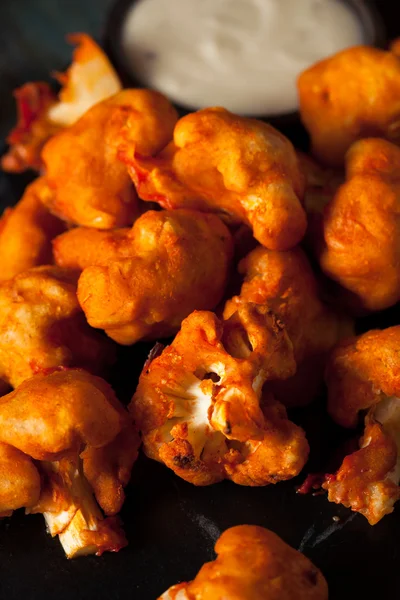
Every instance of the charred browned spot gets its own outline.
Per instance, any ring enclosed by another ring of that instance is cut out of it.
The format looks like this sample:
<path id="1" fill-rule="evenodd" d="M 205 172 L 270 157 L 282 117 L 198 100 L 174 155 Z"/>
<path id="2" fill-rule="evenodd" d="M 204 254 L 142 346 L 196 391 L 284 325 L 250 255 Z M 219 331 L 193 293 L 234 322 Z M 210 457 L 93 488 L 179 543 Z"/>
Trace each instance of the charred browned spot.
<path id="1" fill-rule="evenodd" d="M 203 380 L 210 380 L 214 382 L 215 383 L 219 383 L 221 379 L 219 375 L 218 374 L 213 372 L 208 372 L 210 373 L 206 373 L 206 374 L 203 378 Z"/>
<path id="2" fill-rule="evenodd" d="M 270 316 L 272 321 L 272 329 L 274 333 L 278 333 L 285 329 L 285 326 L 282 320 L 276 316 L 276 315 L 273 311 L 269 310 L 268 312 L 268 316 Z"/>
<path id="3" fill-rule="evenodd" d="M 329 103 L 330 99 L 330 94 L 329 90 L 325 89 L 323 90 L 321 90 L 321 100 L 325 103 Z"/>
<path id="4" fill-rule="evenodd" d="M 193 458 L 192 456 L 184 456 L 178 455 L 173 458 L 173 461 L 175 465 L 179 468 L 185 469 L 190 467 L 192 462 Z"/>
<path id="5" fill-rule="evenodd" d="M 318 571 L 314 569 L 310 569 L 304 572 L 305 577 L 309 582 L 312 586 L 316 586 L 318 581 Z"/>

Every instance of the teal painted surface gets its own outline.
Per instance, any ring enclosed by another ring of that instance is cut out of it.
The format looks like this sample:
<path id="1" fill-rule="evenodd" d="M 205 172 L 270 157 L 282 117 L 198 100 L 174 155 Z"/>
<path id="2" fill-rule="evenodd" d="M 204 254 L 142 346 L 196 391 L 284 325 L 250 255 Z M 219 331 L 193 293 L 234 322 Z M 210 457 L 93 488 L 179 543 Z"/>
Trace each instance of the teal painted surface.
<path id="1" fill-rule="evenodd" d="M 0 138 L 4 138 L 14 119 L 14 105 L 11 91 L 28 80 L 48 80 L 52 71 L 65 69 L 71 57 L 71 48 L 65 41 L 65 35 L 70 32 L 84 31 L 89 33 L 97 39 L 101 39 L 107 13 L 114 0 L 0 0 Z"/>

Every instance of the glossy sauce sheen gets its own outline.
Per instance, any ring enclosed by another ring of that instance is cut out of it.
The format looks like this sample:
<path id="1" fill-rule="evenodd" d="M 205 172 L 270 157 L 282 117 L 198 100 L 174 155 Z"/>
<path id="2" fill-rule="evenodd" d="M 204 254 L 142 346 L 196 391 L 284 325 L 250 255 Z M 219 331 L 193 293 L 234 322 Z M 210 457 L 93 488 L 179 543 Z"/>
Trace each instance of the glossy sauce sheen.
<path id="1" fill-rule="evenodd" d="M 361 23 L 353 10 L 341 0 L 141 0 L 135 2 L 127 15 L 123 30 L 123 46 L 133 73 L 146 85 L 164 92 L 171 100 L 190 108 L 202 108 L 208 106 L 221 105 L 236 113 L 250 115 L 274 115 L 288 113 L 297 109 L 296 77 L 303 70 L 315 62 L 346 47 L 363 43 L 364 39 Z"/>

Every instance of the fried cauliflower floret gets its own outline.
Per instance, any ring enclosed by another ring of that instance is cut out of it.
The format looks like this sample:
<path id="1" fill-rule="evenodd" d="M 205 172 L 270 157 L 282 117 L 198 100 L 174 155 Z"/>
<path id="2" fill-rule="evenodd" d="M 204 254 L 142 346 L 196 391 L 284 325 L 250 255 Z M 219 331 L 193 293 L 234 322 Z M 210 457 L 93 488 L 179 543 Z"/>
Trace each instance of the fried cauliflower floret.
<path id="1" fill-rule="evenodd" d="M 137 220 L 131 230 L 109 232 L 81 229 L 72 230 L 55 240 L 55 257 L 58 263 L 72 267 L 84 268 L 78 283 L 78 300 L 91 327 L 104 329 L 109 336 L 120 344 L 132 344 L 141 339 L 156 339 L 173 335 L 178 330 L 183 319 L 195 309 L 213 309 L 222 298 L 228 278 L 232 253 L 232 240 L 228 229 L 216 215 L 209 215 L 187 210 L 170 211 L 148 211 Z"/>
<path id="2" fill-rule="evenodd" d="M 239 296 L 234 297 L 225 304 L 224 319 L 229 318 L 241 304 L 249 302 L 268 306 L 283 322 L 293 345 L 294 355 L 297 366 L 296 375 L 284 381 L 277 381 L 271 384 L 276 397 L 287 406 L 306 404 L 314 399 L 321 389 L 323 382 L 323 373 L 328 352 L 343 335 L 351 335 L 352 331 L 350 320 L 335 313 L 321 302 L 317 282 L 305 254 L 299 248 L 284 252 L 273 251 L 259 246 L 239 263 L 239 272 L 245 277 Z"/>
<path id="3" fill-rule="evenodd" d="M 78 121 L 49 140 L 43 149 L 42 156 L 45 164 L 48 183 L 54 193 L 49 196 L 47 204 L 51 211 L 62 219 L 75 224 L 103 229 L 109 229 L 130 225 L 138 214 L 137 197 L 125 165 L 117 157 L 119 147 L 123 144 L 130 144 L 140 155 L 149 156 L 160 151 L 172 138 L 173 128 L 177 118 L 175 110 L 166 98 L 158 92 L 142 89 L 126 89 L 89 109 Z"/>
<path id="4" fill-rule="evenodd" d="M 25 507 L 27 513 L 43 513 L 50 535 L 58 535 L 68 558 L 86 554 L 100 554 L 106 551 L 117 551 L 128 543 L 115 515 L 121 508 L 124 498 L 123 488 L 127 482 L 137 454 L 139 439 L 128 414 L 116 398 L 112 389 L 104 380 L 80 370 L 68 370 L 45 375 L 37 375 L 21 384 L 15 391 L 0 399 L 0 512 L 2 516 L 10 515 L 16 508 Z"/>
<path id="5" fill-rule="evenodd" d="M 55 75 L 62 86 L 57 100 L 57 96 L 46 83 L 36 82 L 28 83 L 15 91 L 18 113 L 18 123 L 7 139 L 11 149 L 2 157 L 2 168 L 7 171 L 20 172 L 29 169 L 40 171 L 43 166 L 41 152 L 46 141 L 61 129 L 72 124 L 93 105 L 121 91 L 121 84 L 111 64 L 104 53 L 91 37 L 85 34 L 72 34 L 66 38 L 77 47 L 73 55 L 73 62 L 65 74 Z"/>
<path id="6" fill-rule="evenodd" d="M 227 478 L 241 485 L 260 486 L 290 478 L 298 474 L 308 457 L 308 445 L 303 431 L 287 419 L 285 409 L 268 392 L 261 408 L 262 389 L 265 382 L 289 377 L 294 373 L 295 367 L 291 344 L 282 324 L 263 306 L 244 304 L 226 321 L 221 321 L 211 312 L 194 312 L 183 321 L 181 329 L 170 346 L 159 356 L 146 364 L 141 375 L 138 387 L 130 405 L 130 409 L 141 432 L 145 451 L 148 456 L 164 463 L 182 478 L 196 485 L 208 485 Z"/>
<path id="7" fill-rule="evenodd" d="M 56 75 L 62 86 L 57 103 L 49 108 L 48 115 L 50 121 L 64 127 L 70 126 L 78 120 L 89 108 L 122 90 L 122 85 L 113 67 L 105 54 L 89 35 L 81 33 L 67 35 L 67 41 L 77 46 L 73 54 L 73 61 L 66 73 Z"/>
<path id="8" fill-rule="evenodd" d="M 273 532 L 258 526 L 240 525 L 226 530 L 220 537 L 215 546 L 217 557 L 214 561 L 204 564 L 192 582 L 177 584 L 162 595 L 158 600 L 294 600 L 328 600 L 328 589 L 326 581 L 321 572 L 303 555 L 289 546 Z"/>
<path id="9" fill-rule="evenodd" d="M 346 182 L 342 185 L 324 210 L 322 222 L 322 235 L 317 241 L 317 252 L 322 270 L 345 289 L 340 292 L 342 299 L 353 312 L 377 311 L 393 305 L 400 299 L 400 174 L 400 148 L 384 140 L 378 139 L 366 139 L 355 143 L 348 152 L 346 159 Z"/>
<path id="10" fill-rule="evenodd" d="M 340 425 L 351 428 L 357 425 L 359 413 L 368 409 L 386 397 L 400 395 L 400 372 L 397 361 L 398 351 L 400 344 L 400 326 L 395 326 L 382 330 L 372 330 L 358 337 L 345 340 L 338 344 L 331 356 L 327 367 L 326 378 L 329 394 L 328 410 L 332 418 Z"/>
<path id="11" fill-rule="evenodd" d="M 43 191 L 47 192 L 47 185 L 44 178 L 40 177 L 27 187 L 24 194 L 15 207 L 5 209 L 0 221 L 0 254 L 3 258 L 0 274 L 0 280 L 4 281 L 32 267 L 52 263 L 52 239 L 63 232 L 65 228 L 61 221 L 49 213 L 42 203 L 41 198 Z"/>
<path id="12" fill-rule="evenodd" d="M 331 357 L 327 370 L 326 378 L 329 392 L 328 409 L 334 420 L 345 427 L 352 427 L 356 425 L 360 414 L 366 413 L 364 434 L 360 441 L 360 449 L 346 457 L 336 474 L 327 476 L 323 488 L 327 490 L 329 501 L 343 504 L 353 510 L 363 514 L 371 524 L 377 523 L 384 515 L 392 512 L 394 504 L 400 496 L 400 384 L 399 369 L 400 325 L 383 330 L 373 330 L 357 338 L 353 338 L 338 345 Z"/>
<path id="13" fill-rule="evenodd" d="M 304 181 L 298 165 L 296 154 L 289 140 L 273 128 L 262 122 L 237 116 L 222 108 L 209 108 L 185 116 L 177 123 L 174 133 L 174 141 L 153 159 L 144 158 L 133 148 L 128 147 L 119 154 L 125 160 L 139 195 L 144 200 L 156 201 L 165 208 L 190 208 L 207 212 L 216 212 L 232 223 L 244 223 L 252 228 L 255 238 L 266 247 L 283 250 L 288 249 L 298 243 L 306 231 L 306 218 L 301 203 L 304 190 Z"/>
<path id="14" fill-rule="evenodd" d="M 48 112 L 50 107 L 55 105 L 57 97 L 52 91 L 49 85 L 43 82 L 30 82 L 15 90 L 14 95 L 16 99 L 18 119 L 17 124 L 9 134 L 6 141 L 10 146 L 7 153 L 1 157 L 1 166 L 4 171 L 19 173 L 29 169 L 40 171 L 43 166 L 41 155 L 42 148 L 48 139 L 59 131 L 60 127 L 48 119 Z"/>
<path id="15" fill-rule="evenodd" d="M 114 360 L 114 348 L 110 341 L 91 329 L 88 325 L 76 297 L 77 276 L 69 270 L 56 267 L 44 266 L 26 271 L 0 284 L 0 379 L 15 387 L 36 373 L 59 367 L 79 366 L 98 373 Z"/>
<path id="16" fill-rule="evenodd" d="M 311 136 L 313 153 L 323 163 L 334 166 L 339 166 L 343 163 L 346 152 L 356 140 L 372 136 L 384 138 L 396 144 L 400 144 L 400 56 L 391 51 L 385 51 L 367 46 L 357 46 L 342 51 L 337 54 L 314 65 L 302 73 L 298 80 L 298 87 L 301 118 Z"/>

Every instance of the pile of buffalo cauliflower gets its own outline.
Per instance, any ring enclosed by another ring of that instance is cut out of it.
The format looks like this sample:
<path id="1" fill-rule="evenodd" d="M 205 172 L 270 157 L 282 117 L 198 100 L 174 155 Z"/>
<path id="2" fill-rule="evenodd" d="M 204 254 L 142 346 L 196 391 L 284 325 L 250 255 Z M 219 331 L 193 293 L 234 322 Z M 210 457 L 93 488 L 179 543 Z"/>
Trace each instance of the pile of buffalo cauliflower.
<path id="1" fill-rule="evenodd" d="M 70 36 L 76 47 L 69 70 L 56 76 L 62 88 L 57 95 L 46 82 L 30 82 L 16 91 L 18 122 L 8 137 L 9 149 L 2 159 L 2 169 L 13 173 L 31 169 L 37 176 L 14 207 L 6 209 L 0 221 L 0 250 L 3 258 L 0 281 L 0 516 L 6 518 L 18 509 L 43 514 L 49 533 L 59 539 L 68 557 L 119 550 L 128 543 L 118 516 L 140 444 L 145 454 L 197 487 L 227 480 L 243 486 L 264 486 L 295 478 L 307 464 L 310 448 L 305 431 L 294 422 L 308 404 L 319 402 L 327 389 L 329 415 L 339 426 L 349 429 L 364 428 L 357 447 L 321 480 L 328 499 L 363 514 L 372 525 L 391 512 L 400 496 L 400 325 L 356 335 L 358 318 L 393 306 L 400 301 L 400 157 L 399 117 L 400 69 L 399 41 L 388 51 L 361 46 L 344 51 L 306 70 L 298 80 L 301 117 L 312 138 L 312 157 L 297 151 L 285 136 L 264 122 L 235 115 L 217 106 L 180 117 L 167 98 L 154 90 L 124 89 L 107 56 L 87 34 Z M 216 546 L 217 559 L 203 566 L 193 581 L 172 586 L 159 600 L 300 598 L 327 600 L 327 584 L 316 567 L 268 530 L 253 526 L 238 526 L 223 533 Z M 141 378 L 129 382 L 134 393 L 126 409 L 107 382 L 120 345 L 130 346 L 145 341 L 156 342 L 147 360 L 136 359 Z M 346 82 L 349 70 L 355 79 L 349 89 Z"/>

